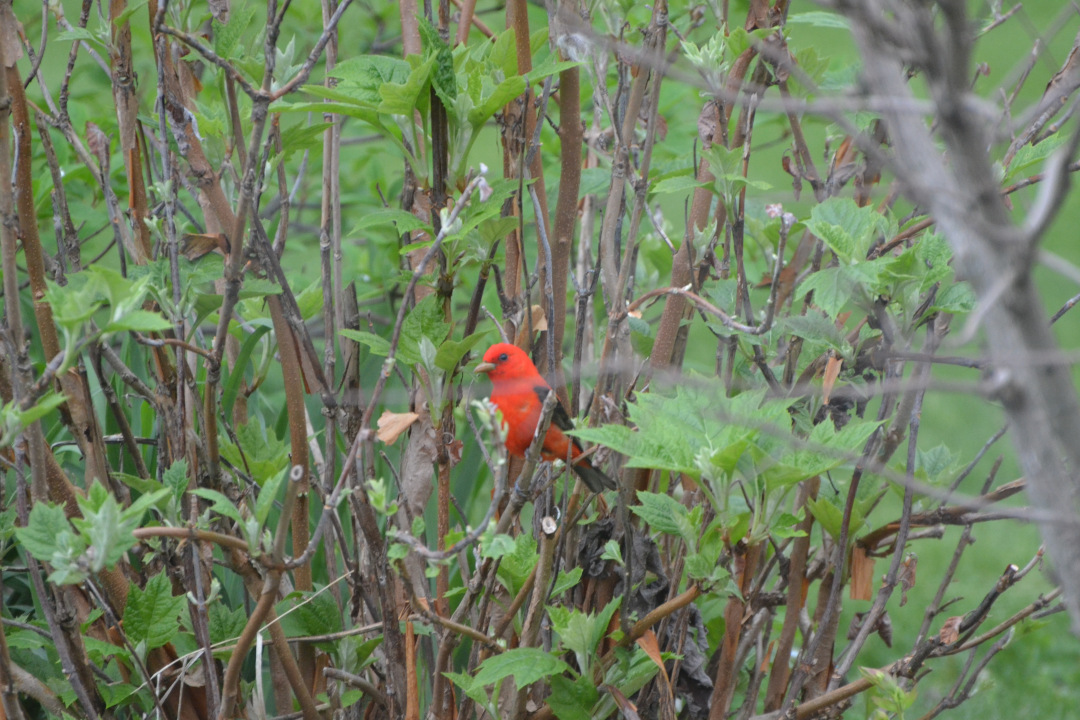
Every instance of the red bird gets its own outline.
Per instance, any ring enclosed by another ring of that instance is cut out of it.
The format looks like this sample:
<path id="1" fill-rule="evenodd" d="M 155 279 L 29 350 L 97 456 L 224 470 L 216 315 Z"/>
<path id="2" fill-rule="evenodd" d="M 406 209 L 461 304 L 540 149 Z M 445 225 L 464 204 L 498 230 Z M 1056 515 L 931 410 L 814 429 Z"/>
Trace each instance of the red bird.
<path id="1" fill-rule="evenodd" d="M 494 387 L 489 399 L 501 410 L 507 430 L 505 445 L 511 455 L 523 457 L 533 439 L 544 401 L 552 389 L 537 369 L 525 351 L 511 344 L 498 343 L 488 349 L 475 372 L 487 373 Z M 590 490 L 598 493 L 605 489 L 614 489 L 616 485 L 614 481 L 592 465 L 586 457 L 581 457 L 584 451 L 577 440 L 566 435 L 564 431 L 573 429 L 571 418 L 561 404 L 557 403 L 541 449 L 542 458 L 549 461 L 559 459 L 565 461 L 570 455 L 572 469 Z"/>

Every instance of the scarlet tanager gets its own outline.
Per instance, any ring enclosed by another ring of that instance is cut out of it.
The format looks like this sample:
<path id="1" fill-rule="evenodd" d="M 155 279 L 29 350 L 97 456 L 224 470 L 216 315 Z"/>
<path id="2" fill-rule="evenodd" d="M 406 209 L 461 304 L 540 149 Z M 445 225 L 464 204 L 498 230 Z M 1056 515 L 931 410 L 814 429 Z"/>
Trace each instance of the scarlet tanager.
<path id="1" fill-rule="evenodd" d="M 525 351 L 511 344 L 499 343 L 489 347 L 475 372 L 486 373 L 492 382 L 491 401 L 501 410 L 507 430 L 505 445 L 511 455 L 523 457 L 533 439 L 545 399 L 552 389 L 539 372 Z M 574 428 L 571 418 L 561 404 L 557 403 L 554 409 L 551 422 L 543 441 L 541 455 L 546 461 L 565 460 L 570 456 L 572 469 L 590 490 L 598 493 L 605 489 L 615 489 L 616 483 L 590 463 L 578 441 L 563 433 Z"/>

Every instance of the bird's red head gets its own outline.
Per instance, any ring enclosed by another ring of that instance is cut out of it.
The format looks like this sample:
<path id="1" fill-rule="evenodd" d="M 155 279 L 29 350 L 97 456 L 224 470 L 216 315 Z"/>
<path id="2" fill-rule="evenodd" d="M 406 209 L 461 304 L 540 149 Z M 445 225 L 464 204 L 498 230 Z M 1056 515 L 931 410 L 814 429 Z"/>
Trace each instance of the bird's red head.
<path id="1" fill-rule="evenodd" d="M 507 343 L 498 343 L 488 348 L 483 357 L 483 361 L 477 366 L 476 371 L 486 373 L 494 383 L 508 379 L 530 378 L 539 374 L 535 366 L 525 351 L 518 347 Z"/>

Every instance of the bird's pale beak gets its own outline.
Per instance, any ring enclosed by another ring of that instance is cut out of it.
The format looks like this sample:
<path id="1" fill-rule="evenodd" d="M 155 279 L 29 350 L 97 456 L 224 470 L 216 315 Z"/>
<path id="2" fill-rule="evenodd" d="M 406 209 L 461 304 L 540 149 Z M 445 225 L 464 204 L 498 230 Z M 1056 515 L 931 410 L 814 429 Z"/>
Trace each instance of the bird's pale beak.
<path id="1" fill-rule="evenodd" d="M 494 363 L 486 362 L 482 362 L 476 366 L 475 371 L 477 373 L 488 373 L 494 370 L 496 367 Z"/>

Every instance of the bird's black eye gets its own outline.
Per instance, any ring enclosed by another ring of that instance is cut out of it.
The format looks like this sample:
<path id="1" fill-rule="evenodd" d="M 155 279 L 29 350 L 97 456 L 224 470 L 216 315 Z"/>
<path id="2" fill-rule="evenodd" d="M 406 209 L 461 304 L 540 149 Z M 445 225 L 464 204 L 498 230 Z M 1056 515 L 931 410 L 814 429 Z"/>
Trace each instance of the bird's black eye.
<path id="1" fill-rule="evenodd" d="M 499 362 L 503 362 L 508 360 L 508 356 L 506 353 L 502 353 L 498 358 Z"/>

